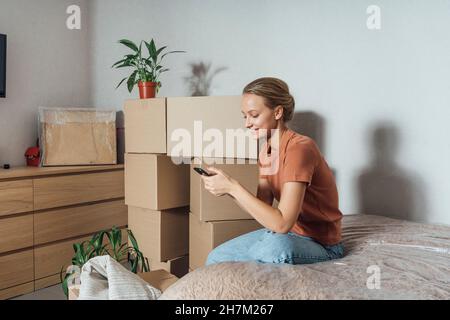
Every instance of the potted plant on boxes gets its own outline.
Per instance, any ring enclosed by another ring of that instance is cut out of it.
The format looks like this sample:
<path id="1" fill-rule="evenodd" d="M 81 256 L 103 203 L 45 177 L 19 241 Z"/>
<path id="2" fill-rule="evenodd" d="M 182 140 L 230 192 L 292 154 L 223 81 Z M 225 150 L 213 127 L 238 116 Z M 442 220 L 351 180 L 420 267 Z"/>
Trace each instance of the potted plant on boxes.
<path id="1" fill-rule="evenodd" d="M 126 39 L 118 41 L 132 50 L 132 53 L 126 55 L 120 60 L 113 64 L 113 68 L 117 68 L 130 67 L 134 70 L 129 77 L 123 78 L 117 86 L 116 89 L 127 79 L 127 86 L 130 94 L 136 84 L 138 84 L 140 96 L 141 99 L 152 98 L 155 96 L 161 86 L 161 82 L 159 80 L 159 76 L 164 72 L 169 71 L 169 69 L 162 66 L 161 63 L 165 56 L 172 53 L 178 53 L 186 51 L 171 51 L 164 53 L 163 52 L 168 46 L 157 48 L 153 39 L 149 42 L 143 40 L 138 47 L 134 42 Z M 147 57 L 143 57 L 142 46 L 144 43 L 150 56 Z"/>
<path id="2" fill-rule="evenodd" d="M 131 230 L 127 230 L 128 236 L 132 245 L 133 246 L 128 246 L 128 242 L 122 243 L 122 234 L 120 229 L 114 227 L 109 231 L 101 231 L 93 235 L 90 240 L 73 244 L 74 254 L 72 261 L 72 265 L 67 268 L 64 276 L 64 270 L 65 266 L 62 267 L 60 274 L 61 281 L 63 290 L 66 296 L 68 296 L 69 282 L 72 277 L 77 273 L 79 273 L 84 264 L 93 257 L 105 255 L 107 254 L 122 264 L 127 268 L 134 273 L 143 272 L 147 272 L 150 270 L 149 266 L 148 259 L 144 257 Z M 108 243 L 104 243 L 105 235 L 108 240 Z"/>

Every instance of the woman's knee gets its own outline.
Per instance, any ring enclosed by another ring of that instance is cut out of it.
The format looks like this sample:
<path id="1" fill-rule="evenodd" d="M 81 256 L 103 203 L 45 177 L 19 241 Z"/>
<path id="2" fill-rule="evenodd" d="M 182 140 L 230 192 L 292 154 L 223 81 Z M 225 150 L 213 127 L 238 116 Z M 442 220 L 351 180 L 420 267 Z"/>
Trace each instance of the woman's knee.
<path id="1" fill-rule="evenodd" d="M 248 253 L 249 253 L 249 249 L 254 242 L 258 241 L 262 234 L 264 229 L 260 229 L 240 236 L 225 242 L 221 244 L 212 250 L 208 255 L 205 265 L 222 262 L 229 261 L 245 261 L 249 260 Z"/>
<path id="2" fill-rule="evenodd" d="M 206 260 L 205 265 L 207 265 L 228 261 L 233 261 L 238 258 L 235 256 L 237 253 L 236 247 L 236 243 L 229 241 L 227 241 L 218 246 L 211 251 L 209 253 Z"/>
<path id="3" fill-rule="evenodd" d="M 299 249 L 294 241 L 290 237 L 288 234 L 275 233 L 274 231 L 267 230 L 263 238 L 259 242 L 255 243 L 250 251 L 250 255 L 258 261 L 262 262 L 281 263 L 285 261 L 288 263 L 293 256 L 295 256 Z"/>
<path id="4" fill-rule="evenodd" d="M 321 245 L 310 238 L 294 235 L 289 233 L 285 234 L 282 234 L 269 231 L 265 235 L 263 240 L 254 246 L 252 253 L 253 257 L 258 261 L 262 262 L 277 263 L 300 264 L 306 264 L 329 260 L 326 250 Z"/>

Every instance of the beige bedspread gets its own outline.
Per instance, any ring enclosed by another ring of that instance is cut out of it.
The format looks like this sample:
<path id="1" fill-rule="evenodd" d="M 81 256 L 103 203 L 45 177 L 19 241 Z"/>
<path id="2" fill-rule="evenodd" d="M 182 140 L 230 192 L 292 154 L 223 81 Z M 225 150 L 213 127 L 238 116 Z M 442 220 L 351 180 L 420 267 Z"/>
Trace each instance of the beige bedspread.
<path id="1" fill-rule="evenodd" d="M 164 292 L 160 299 L 450 299 L 450 226 L 415 223 L 371 215 L 346 215 L 343 219 L 343 241 L 345 248 L 345 255 L 342 259 L 307 265 L 288 265 L 262 264 L 251 262 L 227 262 L 200 268 L 186 275 Z M 377 283 L 377 267 L 381 280 Z"/>

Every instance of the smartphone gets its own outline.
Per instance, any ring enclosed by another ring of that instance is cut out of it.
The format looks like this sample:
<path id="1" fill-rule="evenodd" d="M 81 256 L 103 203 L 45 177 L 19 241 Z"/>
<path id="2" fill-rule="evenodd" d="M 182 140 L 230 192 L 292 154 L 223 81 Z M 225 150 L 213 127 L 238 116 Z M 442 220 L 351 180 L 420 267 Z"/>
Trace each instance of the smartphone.
<path id="1" fill-rule="evenodd" d="M 194 167 L 193 169 L 198 173 L 201 175 L 207 176 L 211 176 L 212 174 L 209 173 L 203 169 L 199 167 Z"/>

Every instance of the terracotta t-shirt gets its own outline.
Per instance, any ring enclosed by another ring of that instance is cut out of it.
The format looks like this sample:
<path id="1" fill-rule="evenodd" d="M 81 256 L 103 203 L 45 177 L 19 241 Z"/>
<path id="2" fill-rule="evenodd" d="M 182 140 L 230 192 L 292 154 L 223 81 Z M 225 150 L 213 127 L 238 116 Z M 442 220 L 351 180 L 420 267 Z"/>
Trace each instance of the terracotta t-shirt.
<path id="1" fill-rule="evenodd" d="M 284 182 L 303 182 L 307 183 L 302 209 L 295 224 L 291 230 L 291 232 L 310 237 L 324 245 L 333 245 L 341 242 L 341 224 L 342 214 L 338 207 L 338 194 L 335 179 L 333 174 L 315 142 L 310 138 L 288 129 L 282 133 L 278 151 L 274 144 L 271 148 L 270 157 L 273 161 L 275 153 L 279 152 L 278 170 L 271 172 L 266 172 L 268 155 L 267 144 L 261 149 L 259 162 L 260 177 L 267 179 L 271 187 L 274 198 L 280 201 L 281 190 Z"/>

